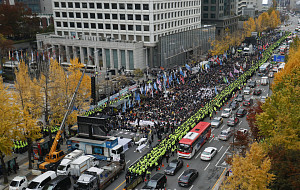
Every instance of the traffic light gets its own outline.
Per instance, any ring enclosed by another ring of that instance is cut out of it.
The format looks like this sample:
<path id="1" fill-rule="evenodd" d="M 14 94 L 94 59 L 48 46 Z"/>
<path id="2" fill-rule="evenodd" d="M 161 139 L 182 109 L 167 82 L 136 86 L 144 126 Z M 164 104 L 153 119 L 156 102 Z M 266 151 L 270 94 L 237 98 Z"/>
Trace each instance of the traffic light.
<path id="1" fill-rule="evenodd" d="M 91 78 L 91 91 L 92 105 L 95 105 L 96 103 L 96 86 L 95 82 L 96 84 L 95 78 L 93 75 Z"/>

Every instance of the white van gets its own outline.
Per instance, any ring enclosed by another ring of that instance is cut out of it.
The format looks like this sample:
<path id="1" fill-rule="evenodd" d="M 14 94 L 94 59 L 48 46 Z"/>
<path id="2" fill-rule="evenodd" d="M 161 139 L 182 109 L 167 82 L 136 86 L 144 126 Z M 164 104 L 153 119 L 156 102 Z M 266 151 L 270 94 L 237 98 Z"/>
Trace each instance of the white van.
<path id="1" fill-rule="evenodd" d="M 47 183 L 55 178 L 56 178 L 56 174 L 55 171 L 48 171 L 38 176 L 34 179 L 31 181 L 26 189 L 27 190 L 42 190 L 43 188 L 46 184 Z"/>
<path id="2" fill-rule="evenodd" d="M 261 85 L 268 85 L 268 77 L 262 77 L 261 80 Z"/>
<path id="3" fill-rule="evenodd" d="M 69 175 L 70 173 L 70 163 L 74 160 L 83 155 L 84 155 L 84 154 L 83 150 L 75 150 L 73 151 L 67 155 L 66 155 L 57 168 L 57 175 Z"/>

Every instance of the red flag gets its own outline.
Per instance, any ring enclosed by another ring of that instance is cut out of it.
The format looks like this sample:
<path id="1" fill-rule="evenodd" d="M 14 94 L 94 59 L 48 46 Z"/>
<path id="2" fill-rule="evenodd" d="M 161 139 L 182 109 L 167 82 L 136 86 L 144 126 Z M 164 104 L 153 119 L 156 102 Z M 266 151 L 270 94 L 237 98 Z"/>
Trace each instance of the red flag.
<path id="1" fill-rule="evenodd" d="M 164 68 L 162 67 L 159 68 L 162 70 L 164 70 Z"/>
<path id="2" fill-rule="evenodd" d="M 244 70 L 241 65 L 240 68 L 243 72 Z"/>

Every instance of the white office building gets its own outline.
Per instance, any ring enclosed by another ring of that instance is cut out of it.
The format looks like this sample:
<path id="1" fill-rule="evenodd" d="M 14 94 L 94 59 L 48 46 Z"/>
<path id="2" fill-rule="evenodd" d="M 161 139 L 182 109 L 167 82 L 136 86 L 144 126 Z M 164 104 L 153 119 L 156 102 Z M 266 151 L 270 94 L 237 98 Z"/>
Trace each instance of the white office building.
<path id="1" fill-rule="evenodd" d="M 98 67 L 131 70 L 138 68 L 145 69 L 147 66 L 152 67 L 156 64 L 157 46 L 160 38 L 170 35 L 201 28 L 201 0 L 117 0 L 52 0 L 55 34 L 43 34 L 37 35 L 37 44 L 40 51 L 49 49 L 57 55 L 60 54 L 62 62 L 69 62 L 70 59 L 78 57 L 82 63 L 94 64 Z"/>

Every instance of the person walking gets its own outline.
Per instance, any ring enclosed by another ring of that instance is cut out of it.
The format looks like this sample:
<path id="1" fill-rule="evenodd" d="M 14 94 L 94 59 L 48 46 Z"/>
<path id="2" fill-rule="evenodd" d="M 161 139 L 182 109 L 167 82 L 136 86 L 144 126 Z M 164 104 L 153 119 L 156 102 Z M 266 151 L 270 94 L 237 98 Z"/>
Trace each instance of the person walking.
<path id="1" fill-rule="evenodd" d="M 165 155 L 166 159 L 167 164 L 169 161 L 169 153 L 166 153 L 166 157 Z"/>

